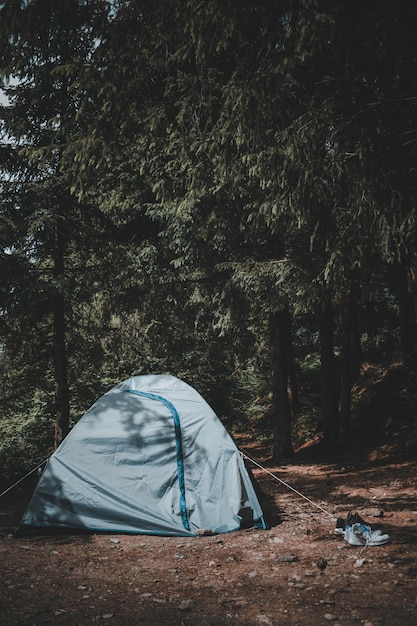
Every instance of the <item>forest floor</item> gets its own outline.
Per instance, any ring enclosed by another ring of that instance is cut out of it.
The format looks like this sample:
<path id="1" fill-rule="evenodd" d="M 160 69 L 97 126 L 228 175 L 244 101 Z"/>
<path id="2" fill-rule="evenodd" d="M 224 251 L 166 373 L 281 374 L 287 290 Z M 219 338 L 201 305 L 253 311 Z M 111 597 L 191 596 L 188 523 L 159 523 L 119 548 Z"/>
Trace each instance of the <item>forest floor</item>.
<path id="1" fill-rule="evenodd" d="M 417 624 L 417 509 L 416 462 L 390 453 L 389 448 L 366 453 L 349 454 L 349 461 L 314 462 L 300 458 L 298 464 L 276 467 L 267 461 L 265 447 L 241 446 L 270 472 L 309 498 L 312 504 L 286 487 L 267 472 L 256 467 L 252 470 L 264 493 L 264 509 L 270 525 L 268 530 L 250 529 L 224 535 L 190 538 L 120 535 L 46 536 L 14 539 L 12 533 L 28 502 L 32 485 L 27 485 L 3 498 L 0 516 L 0 621 L 2 625 L 78 624 L 199 626 L 218 625 L 332 625 L 403 626 Z M 345 517 L 348 511 L 356 511 L 372 523 L 379 522 L 391 538 L 386 545 L 375 547 L 353 547 L 334 533 L 336 516 Z"/>
<path id="2" fill-rule="evenodd" d="M 392 379 L 387 378 L 392 402 L 387 402 L 387 385 L 373 382 L 357 416 L 360 421 L 357 440 L 331 457 L 324 455 L 318 445 L 307 446 L 297 452 L 295 464 L 283 466 L 272 465 L 269 446 L 244 439 L 238 440 L 240 448 L 264 467 L 251 467 L 263 493 L 262 502 L 269 530 L 250 529 L 223 535 L 192 538 L 122 535 L 71 535 L 13 538 L 13 531 L 21 519 L 34 487 L 28 479 L 0 500 L 0 625 L 5 626 L 53 624 L 71 625 L 230 626 L 284 625 L 305 626 L 341 625 L 386 626 L 415 626 L 417 621 L 417 453 L 416 385 L 405 394 L 402 382 L 394 399 Z M 357 512 L 370 523 L 379 523 L 391 539 L 384 546 L 353 547 L 334 533 L 336 517 L 345 517 L 349 511 Z M 376 433 L 374 420 L 362 421 L 373 411 L 385 428 Z M 298 494 L 279 481 L 283 481 L 303 495 Z"/>

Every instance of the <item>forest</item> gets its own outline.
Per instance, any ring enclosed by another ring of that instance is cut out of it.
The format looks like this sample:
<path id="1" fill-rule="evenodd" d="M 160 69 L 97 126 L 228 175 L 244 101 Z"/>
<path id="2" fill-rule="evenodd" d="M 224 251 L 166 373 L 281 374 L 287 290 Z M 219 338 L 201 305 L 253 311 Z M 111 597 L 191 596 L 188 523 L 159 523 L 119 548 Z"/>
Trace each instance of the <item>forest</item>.
<path id="1" fill-rule="evenodd" d="M 359 393 L 395 365 L 405 380 L 414 380 L 417 363 L 416 299 L 417 291 L 417 12 L 412 3 L 297 0 L 7 0 L 0 2 L 0 464 L 5 485 L 42 462 L 101 394 L 132 374 L 169 373 L 185 380 L 202 394 L 230 430 L 271 441 L 271 456 L 277 464 L 292 461 L 298 447 L 316 438 L 330 451 L 348 442 L 357 421 Z"/>

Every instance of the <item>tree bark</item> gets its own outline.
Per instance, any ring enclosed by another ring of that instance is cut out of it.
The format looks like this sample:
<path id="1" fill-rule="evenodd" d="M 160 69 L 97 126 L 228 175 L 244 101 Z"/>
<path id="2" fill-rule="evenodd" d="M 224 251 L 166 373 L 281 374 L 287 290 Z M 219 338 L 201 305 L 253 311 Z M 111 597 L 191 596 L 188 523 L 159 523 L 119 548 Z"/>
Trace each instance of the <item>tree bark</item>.
<path id="1" fill-rule="evenodd" d="M 340 380 L 340 440 L 343 444 L 348 440 L 351 429 L 351 399 L 352 377 L 352 310 L 351 293 L 342 295 L 340 303 L 341 335 Z"/>
<path id="2" fill-rule="evenodd" d="M 67 367 L 66 336 L 65 305 L 65 298 L 62 285 L 64 274 L 64 255 L 62 231 L 61 219 L 57 217 L 55 227 L 54 273 L 56 292 L 54 297 L 53 308 L 54 350 L 55 401 L 55 423 L 54 444 L 56 449 L 69 432 L 70 410 L 70 404 Z"/>
<path id="3" fill-rule="evenodd" d="M 403 253 L 401 261 L 397 268 L 397 289 L 399 309 L 400 332 L 402 357 L 405 365 L 413 367 L 417 362 L 417 341 L 416 314 L 415 305 L 409 266 Z"/>
<path id="4" fill-rule="evenodd" d="M 300 405 L 298 379 L 296 369 L 296 364 L 294 354 L 292 336 L 292 319 L 289 310 L 285 309 L 283 313 L 285 316 L 285 322 L 287 330 L 284 338 L 286 342 L 285 353 L 286 351 L 286 358 L 288 369 L 288 394 L 289 398 L 291 415 L 293 420 L 296 419 L 299 412 Z"/>
<path id="5" fill-rule="evenodd" d="M 320 350 L 321 372 L 321 419 L 323 431 L 325 448 L 331 450 L 337 442 L 339 437 L 339 404 L 338 400 L 339 396 L 336 372 L 336 361 L 334 353 L 334 324 L 332 304 L 330 296 L 327 294 L 320 313 Z"/>
<path id="6" fill-rule="evenodd" d="M 282 463 L 292 462 L 294 459 L 294 452 L 291 439 L 291 414 L 290 401 L 288 393 L 288 377 L 289 373 L 288 358 L 288 343 L 290 335 L 289 320 L 289 316 L 288 311 L 283 310 L 272 315 L 270 320 L 271 340 L 272 375 L 272 407 L 274 430 L 274 435 L 273 458 L 275 462 Z"/>

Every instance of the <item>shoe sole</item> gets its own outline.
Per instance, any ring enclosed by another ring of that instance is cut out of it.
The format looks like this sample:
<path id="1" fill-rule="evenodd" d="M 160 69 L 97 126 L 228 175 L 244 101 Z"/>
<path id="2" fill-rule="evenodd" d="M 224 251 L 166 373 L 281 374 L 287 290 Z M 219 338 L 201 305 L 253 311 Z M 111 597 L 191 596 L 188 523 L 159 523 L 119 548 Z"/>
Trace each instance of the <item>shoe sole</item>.
<path id="1" fill-rule="evenodd" d="M 350 538 L 345 538 L 348 544 L 352 546 L 369 546 L 373 547 L 377 546 L 384 545 L 389 541 L 390 537 L 387 535 L 383 535 L 377 540 L 372 540 L 366 541 L 365 539 L 361 539 L 356 537 Z"/>

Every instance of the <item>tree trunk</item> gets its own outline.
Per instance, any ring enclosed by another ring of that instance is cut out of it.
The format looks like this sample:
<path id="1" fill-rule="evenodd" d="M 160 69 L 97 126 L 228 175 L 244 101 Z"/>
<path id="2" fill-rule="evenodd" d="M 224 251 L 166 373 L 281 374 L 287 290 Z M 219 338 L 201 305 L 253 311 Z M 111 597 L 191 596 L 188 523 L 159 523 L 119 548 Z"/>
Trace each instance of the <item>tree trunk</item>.
<path id="1" fill-rule="evenodd" d="M 288 393 L 288 376 L 289 372 L 288 361 L 288 342 L 290 334 L 290 329 L 288 325 L 289 318 L 288 311 L 282 310 L 271 316 L 270 324 L 271 338 L 272 380 L 272 406 L 274 429 L 274 436 L 273 457 L 274 461 L 281 463 L 292 462 L 294 459 L 294 452 L 291 439 L 291 416 L 290 401 Z"/>
<path id="2" fill-rule="evenodd" d="M 348 440 L 351 429 L 351 399 L 352 377 L 352 309 L 351 294 L 349 293 L 342 296 L 340 304 L 341 333 L 340 382 L 340 439 L 343 444 Z"/>
<path id="3" fill-rule="evenodd" d="M 404 365 L 413 367 L 417 362 L 417 342 L 416 315 L 415 306 L 409 267 L 404 254 L 399 265 L 398 264 L 396 273 L 397 279 L 397 286 L 401 340 L 401 347 Z"/>
<path id="4" fill-rule="evenodd" d="M 283 312 L 286 318 L 285 322 L 287 330 L 284 337 L 285 345 L 286 360 L 288 368 L 288 393 L 290 404 L 290 408 L 292 419 L 296 418 L 299 412 L 300 403 L 299 394 L 298 379 L 296 371 L 296 365 L 294 355 L 292 336 L 292 321 L 290 313 L 286 308 Z"/>
<path id="5" fill-rule="evenodd" d="M 55 425 L 54 444 L 56 449 L 58 447 L 69 431 L 70 408 L 67 369 L 66 338 L 65 305 L 65 297 L 63 292 L 62 283 L 64 275 L 64 263 L 63 240 L 61 228 L 62 227 L 60 218 L 56 218 L 55 233 L 54 270 L 54 275 L 56 287 L 56 291 L 53 306 L 54 349 L 55 383 Z"/>
<path id="6" fill-rule="evenodd" d="M 327 449 L 332 449 L 337 442 L 339 437 L 339 404 L 338 400 L 339 396 L 336 373 L 336 362 L 334 352 L 334 343 L 333 336 L 334 324 L 331 297 L 327 295 L 320 312 L 320 349 L 321 371 L 321 419 L 324 437 L 324 444 Z"/>

